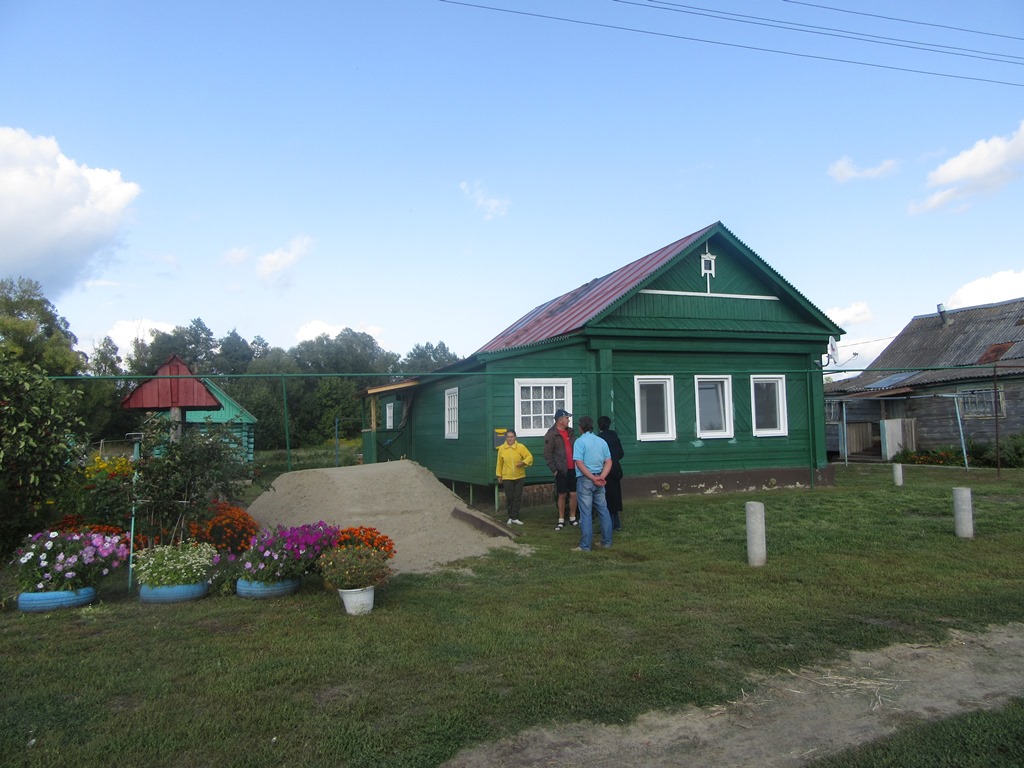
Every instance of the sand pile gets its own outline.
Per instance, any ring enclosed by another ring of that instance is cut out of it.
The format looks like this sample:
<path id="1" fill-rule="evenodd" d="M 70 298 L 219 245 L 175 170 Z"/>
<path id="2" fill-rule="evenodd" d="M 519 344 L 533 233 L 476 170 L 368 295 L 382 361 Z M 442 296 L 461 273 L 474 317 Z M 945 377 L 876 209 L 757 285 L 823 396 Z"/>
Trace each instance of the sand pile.
<path id="1" fill-rule="evenodd" d="M 341 526 L 374 526 L 394 540 L 397 552 L 392 564 L 397 572 L 426 572 L 459 559 L 487 554 L 493 548 L 518 546 L 503 525 L 469 507 L 430 473 L 414 461 L 401 461 L 339 468 L 304 470 L 283 474 L 274 481 L 274 490 L 265 492 L 252 503 L 248 511 L 262 526 L 297 525 L 321 521 Z"/>

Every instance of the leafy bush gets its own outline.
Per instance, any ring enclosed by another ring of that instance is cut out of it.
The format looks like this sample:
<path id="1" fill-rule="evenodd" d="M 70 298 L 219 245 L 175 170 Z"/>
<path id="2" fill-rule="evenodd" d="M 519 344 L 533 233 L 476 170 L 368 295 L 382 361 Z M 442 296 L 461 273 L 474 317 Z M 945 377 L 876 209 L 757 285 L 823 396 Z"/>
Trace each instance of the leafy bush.
<path id="1" fill-rule="evenodd" d="M 76 436 L 82 424 L 76 416 L 79 393 L 48 379 L 40 368 L 27 366 L 0 352 L 0 511 L 0 553 L 9 553 L 26 533 L 40 527 L 40 521 L 47 513 L 46 502 L 51 500 L 76 469 L 78 456 Z"/>
<path id="2" fill-rule="evenodd" d="M 955 446 L 950 446 L 932 450 L 923 450 L 913 451 L 905 449 L 895 454 L 892 459 L 892 463 L 926 465 L 962 466 L 964 462 L 962 450 Z M 969 451 L 968 459 L 974 461 Z"/>

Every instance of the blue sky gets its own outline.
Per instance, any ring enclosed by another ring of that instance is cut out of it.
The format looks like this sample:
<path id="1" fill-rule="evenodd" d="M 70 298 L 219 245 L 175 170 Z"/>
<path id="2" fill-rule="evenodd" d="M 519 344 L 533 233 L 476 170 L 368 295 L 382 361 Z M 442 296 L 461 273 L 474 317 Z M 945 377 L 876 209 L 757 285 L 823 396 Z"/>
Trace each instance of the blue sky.
<path id="1" fill-rule="evenodd" d="M 866 365 L 914 315 L 1024 296 L 1024 5 L 1017 0 L 822 0 L 718 0 L 695 5 L 644 0 L 492 0 L 464 4 L 439 0 L 236 1 L 0 0 L 0 162 L 0 275 L 36 278 L 86 350 L 109 334 L 125 352 L 132 336 L 202 318 L 218 338 L 233 330 L 284 347 L 347 327 L 372 334 L 384 349 L 403 354 L 419 343 L 440 341 L 467 356 L 531 308 L 718 220 L 845 329 L 839 361 Z M 886 46 L 848 38 L 853 33 L 886 38 Z"/>

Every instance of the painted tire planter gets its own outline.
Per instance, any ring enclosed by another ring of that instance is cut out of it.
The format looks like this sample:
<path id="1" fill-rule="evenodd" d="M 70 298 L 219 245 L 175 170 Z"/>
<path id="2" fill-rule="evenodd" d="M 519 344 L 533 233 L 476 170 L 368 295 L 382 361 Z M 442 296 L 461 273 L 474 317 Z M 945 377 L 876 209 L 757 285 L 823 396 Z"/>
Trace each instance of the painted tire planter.
<path id="1" fill-rule="evenodd" d="M 239 579 L 236 584 L 236 594 L 241 597 L 258 599 L 279 597 L 294 594 L 299 591 L 301 584 L 301 577 L 297 577 L 274 582 L 261 582 Z"/>
<path id="2" fill-rule="evenodd" d="M 90 604 L 96 599 L 97 591 L 95 587 L 86 587 L 73 591 L 37 592 L 39 593 L 25 592 L 18 594 L 18 607 L 21 612 L 45 612 L 61 608 L 80 607 Z"/>
<path id="3" fill-rule="evenodd" d="M 208 581 L 192 584 L 157 586 L 141 585 L 140 590 L 140 601 L 146 603 L 173 603 L 197 600 L 207 596 L 209 589 Z"/>
<path id="4" fill-rule="evenodd" d="M 346 613 L 350 615 L 362 615 L 370 613 L 374 606 L 375 589 L 374 585 L 369 587 L 354 589 L 338 589 L 339 596 L 344 606 Z"/>

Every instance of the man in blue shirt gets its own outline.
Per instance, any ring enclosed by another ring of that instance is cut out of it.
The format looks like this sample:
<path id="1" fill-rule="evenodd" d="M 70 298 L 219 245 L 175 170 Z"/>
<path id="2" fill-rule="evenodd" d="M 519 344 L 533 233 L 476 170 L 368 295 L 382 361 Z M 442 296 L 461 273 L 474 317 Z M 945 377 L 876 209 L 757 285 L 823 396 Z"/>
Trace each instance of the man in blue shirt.
<path id="1" fill-rule="evenodd" d="M 606 478 L 612 467 L 612 459 L 608 445 L 605 441 L 593 434 L 593 418 L 584 415 L 579 421 L 581 435 L 573 444 L 573 456 L 576 468 L 577 488 L 577 510 L 581 533 L 580 544 L 573 551 L 591 551 L 593 538 L 593 524 L 592 507 L 596 507 L 600 519 L 601 529 L 601 547 L 609 548 L 612 544 L 612 523 L 605 496 Z"/>

